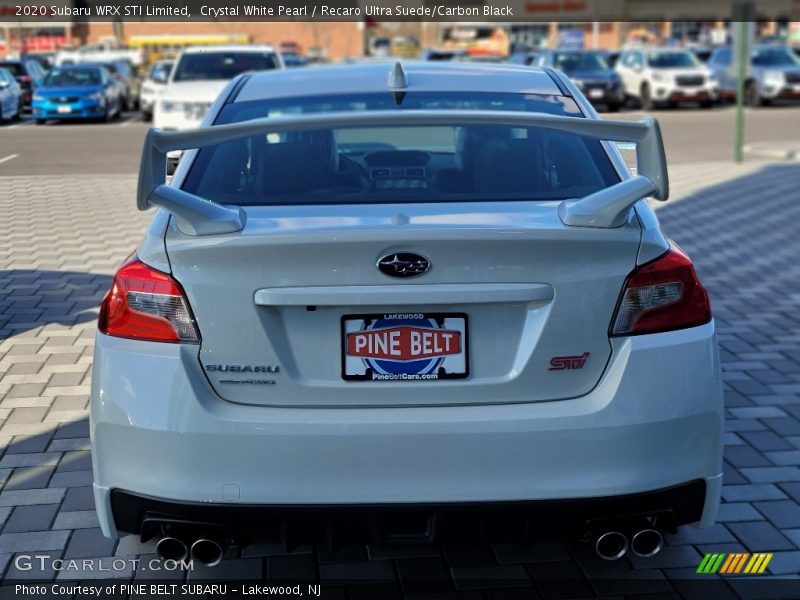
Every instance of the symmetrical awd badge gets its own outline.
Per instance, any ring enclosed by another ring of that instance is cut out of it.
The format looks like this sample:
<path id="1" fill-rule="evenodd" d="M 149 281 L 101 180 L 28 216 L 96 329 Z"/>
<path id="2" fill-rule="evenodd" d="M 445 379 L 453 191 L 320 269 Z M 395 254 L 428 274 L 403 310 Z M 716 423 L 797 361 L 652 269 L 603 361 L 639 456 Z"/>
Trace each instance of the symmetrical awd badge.
<path id="1" fill-rule="evenodd" d="M 377 265 L 380 271 L 385 274 L 390 276 L 404 278 L 417 276 L 425 273 L 431 268 L 431 264 L 429 260 L 419 254 L 406 252 L 399 252 L 386 255 L 379 259 Z"/>

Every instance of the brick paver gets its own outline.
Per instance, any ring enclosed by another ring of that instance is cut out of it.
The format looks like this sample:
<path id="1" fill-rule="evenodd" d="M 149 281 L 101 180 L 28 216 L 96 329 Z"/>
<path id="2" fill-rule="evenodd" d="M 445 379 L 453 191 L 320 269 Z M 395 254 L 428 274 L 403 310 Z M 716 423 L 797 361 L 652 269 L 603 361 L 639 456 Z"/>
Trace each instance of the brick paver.
<path id="1" fill-rule="evenodd" d="M 781 576 L 800 574 L 800 256 L 800 239 L 795 228 L 800 219 L 800 165 L 751 163 L 736 167 L 724 162 L 695 165 L 683 164 L 671 170 L 675 200 L 657 206 L 664 229 L 693 257 L 700 275 L 710 291 L 719 332 L 727 411 L 725 483 L 719 523 L 708 531 L 683 528 L 654 560 L 627 558 L 611 563 L 600 562 L 584 545 L 542 541 L 527 549 L 516 545 L 389 548 L 347 548 L 331 554 L 324 548 L 303 547 L 288 553 L 280 544 L 263 544 L 238 551 L 215 569 L 196 569 L 189 581 L 213 577 L 322 579 L 334 586 L 327 597 L 372 598 L 382 597 L 490 599 L 611 595 L 615 597 L 690 597 L 698 589 L 694 571 L 703 552 L 724 551 L 776 552 L 768 571 Z M 5 234 L 0 239 L 0 522 L 0 570 L 9 580 L 22 577 L 55 580 L 56 572 L 22 573 L 13 566 L 15 553 L 37 551 L 67 558 L 153 557 L 154 547 L 131 536 L 116 542 L 101 537 L 93 511 L 87 420 L 92 345 L 98 304 L 116 267 L 138 243 L 151 216 L 134 210 L 135 177 L 99 176 L 0 178 L 0 210 Z M 711 596 L 725 598 L 748 593 L 726 579 Z M 354 578 L 369 582 L 344 592 L 335 582 Z M 141 579 L 150 573 L 126 571 L 116 576 Z M 63 574 L 58 580 L 90 577 Z M 534 592 L 516 586 L 534 586 Z"/>

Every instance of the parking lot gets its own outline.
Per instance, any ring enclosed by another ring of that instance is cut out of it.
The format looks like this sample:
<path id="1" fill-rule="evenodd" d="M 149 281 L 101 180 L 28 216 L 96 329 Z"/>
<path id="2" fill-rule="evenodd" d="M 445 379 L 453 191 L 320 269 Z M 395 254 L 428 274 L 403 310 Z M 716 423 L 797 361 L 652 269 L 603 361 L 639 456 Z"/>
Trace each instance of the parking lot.
<path id="1" fill-rule="evenodd" d="M 137 172 L 143 135 L 150 124 L 142 121 L 139 113 L 129 112 L 110 124 L 61 122 L 51 121 L 48 125 L 37 126 L 30 118 L 0 126 L 0 176 L 24 175 L 129 174 Z M 701 161 L 730 160 L 732 156 L 734 111 L 733 105 L 723 105 L 710 110 L 704 110 L 691 107 L 653 112 L 661 121 L 669 162 L 673 164 Z M 745 140 L 747 144 L 794 142 L 800 138 L 800 106 L 796 103 L 760 109 L 746 109 Z M 635 120 L 646 114 L 634 108 L 618 113 L 601 113 L 603 117 Z"/>
<path id="2" fill-rule="evenodd" d="M 600 561 L 587 545 L 557 540 L 532 545 L 365 547 L 287 549 L 275 544 L 232 550 L 219 568 L 196 568 L 187 579 L 218 578 L 323 581 L 326 598 L 422 598 L 460 599 L 624 597 L 661 598 L 694 596 L 701 581 L 711 597 L 759 596 L 788 597 L 782 590 L 752 587 L 752 580 L 694 574 L 705 552 L 773 552 L 768 573 L 781 578 L 797 578 L 800 571 L 800 311 L 800 240 L 792 225 L 800 220 L 800 162 L 770 160 L 753 154 L 742 165 L 731 164 L 734 110 L 729 106 L 706 110 L 692 109 L 659 111 L 671 168 L 673 199 L 658 209 L 665 230 L 691 255 L 711 295 L 717 321 L 726 387 L 727 424 L 725 482 L 718 524 L 709 530 L 683 529 L 656 558 Z M 6 579 L 90 579 L 98 573 L 86 571 L 23 570 L 17 557 L 35 552 L 67 558 L 145 557 L 139 566 L 101 574 L 126 579 L 176 576 L 147 569 L 147 560 L 155 558 L 154 547 L 130 536 L 117 542 L 102 538 L 93 509 L 87 412 L 96 308 L 118 264 L 136 246 L 150 217 L 135 210 L 134 196 L 141 143 L 147 126 L 136 114 L 127 113 L 111 124 L 53 124 L 39 127 L 28 120 L 0 127 L 0 210 L 4 230 L 0 242 L 0 508 L 0 571 Z M 747 144 L 800 142 L 800 106 L 747 109 Z M 629 109 L 617 117 L 636 120 L 643 113 Z"/>

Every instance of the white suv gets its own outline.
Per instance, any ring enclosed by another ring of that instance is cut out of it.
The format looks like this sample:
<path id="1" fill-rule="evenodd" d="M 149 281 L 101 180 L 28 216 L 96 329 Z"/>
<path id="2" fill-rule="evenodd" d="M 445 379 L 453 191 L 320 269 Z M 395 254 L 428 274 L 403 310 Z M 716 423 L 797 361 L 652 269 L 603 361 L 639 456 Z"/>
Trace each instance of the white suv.
<path id="1" fill-rule="evenodd" d="M 225 86 L 235 77 L 243 72 L 276 69 L 284 67 L 280 56 L 271 46 L 228 45 L 222 46 L 190 47 L 183 51 L 178 58 L 165 88 L 156 102 L 154 110 L 154 127 L 166 130 L 182 130 L 199 126 L 214 101 Z"/>
<path id="2" fill-rule="evenodd" d="M 615 68 L 622 78 L 627 95 L 638 100 L 644 110 L 650 110 L 655 107 L 664 106 L 674 107 L 680 102 L 697 102 L 704 108 L 710 108 L 719 98 L 719 84 L 710 69 L 706 67 L 688 50 L 663 48 L 659 49 L 632 49 L 623 51 L 618 60 Z"/>

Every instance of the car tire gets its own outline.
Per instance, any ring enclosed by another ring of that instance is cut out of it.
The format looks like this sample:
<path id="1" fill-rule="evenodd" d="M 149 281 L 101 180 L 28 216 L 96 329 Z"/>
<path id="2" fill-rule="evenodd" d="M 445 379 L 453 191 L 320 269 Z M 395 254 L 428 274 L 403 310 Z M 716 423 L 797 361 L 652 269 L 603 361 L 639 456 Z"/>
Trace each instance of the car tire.
<path id="1" fill-rule="evenodd" d="M 764 102 L 760 95 L 756 82 L 752 80 L 746 83 L 744 95 L 745 97 L 745 104 L 751 107 L 757 107 L 762 106 Z"/>
<path id="2" fill-rule="evenodd" d="M 649 84 L 643 83 L 640 89 L 640 104 L 642 109 L 646 111 L 653 110 L 655 104 L 652 98 Z"/>
<path id="3" fill-rule="evenodd" d="M 45 125 L 46 123 L 46 119 L 38 119 L 38 117 L 35 121 L 36 125 Z"/>
<path id="4" fill-rule="evenodd" d="M 141 116 L 142 114 L 142 120 L 146 122 L 151 122 L 153 118 L 153 113 L 150 111 L 142 111 Z"/>
<path id="5" fill-rule="evenodd" d="M 712 100 L 706 100 L 700 102 L 700 107 L 703 109 L 710 109 L 714 106 L 714 101 Z"/>
<path id="6" fill-rule="evenodd" d="M 612 102 L 607 103 L 607 108 L 608 112 L 619 112 L 621 105 L 619 102 L 612 101 Z"/>

